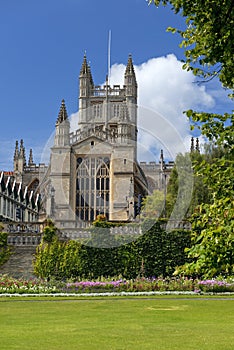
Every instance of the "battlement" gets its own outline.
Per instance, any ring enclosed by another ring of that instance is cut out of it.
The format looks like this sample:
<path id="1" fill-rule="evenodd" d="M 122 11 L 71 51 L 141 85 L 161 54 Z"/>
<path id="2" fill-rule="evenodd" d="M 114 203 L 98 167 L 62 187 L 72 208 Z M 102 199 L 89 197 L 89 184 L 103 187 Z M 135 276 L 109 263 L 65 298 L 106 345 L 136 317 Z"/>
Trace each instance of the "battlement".
<path id="1" fill-rule="evenodd" d="M 33 163 L 33 164 L 26 165 L 24 168 L 24 172 L 32 172 L 39 173 L 37 172 L 43 173 L 47 170 L 48 166 L 44 163 L 39 163 L 38 165 Z"/>
<path id="2" fill-rule="evenodd" d="M 142 161 L 138 164 L 140 164 L 140 166 L 144 172 L 155 171 L 161 171 L 161 161 L 158 162 L 158 163 L 154 161 L 146 162 Z M 167 162 L 163 162 L 163 171 L 168 170 L 172 170 L 172 169 L 174 166 L 174 161 L 171 161 Z"/>
<path id="3" fill-rule="evenodd" d="M 91 94 L 90 96 L 104 97 L 109 96 L 125 96 L 125 87 L 124 85 L 122 89 L 120 86 L 121 85 L 113 85 L 113 87 L 112 87 L 109 85 L 104 85 L 102 86 L 98 85 L 91 89 Z"/>

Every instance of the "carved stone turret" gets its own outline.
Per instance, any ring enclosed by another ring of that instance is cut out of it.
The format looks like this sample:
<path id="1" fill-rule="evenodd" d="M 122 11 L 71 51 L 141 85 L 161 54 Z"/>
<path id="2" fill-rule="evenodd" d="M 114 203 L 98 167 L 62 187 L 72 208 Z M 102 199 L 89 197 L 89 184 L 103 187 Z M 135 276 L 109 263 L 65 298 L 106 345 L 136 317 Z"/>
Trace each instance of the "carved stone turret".
<path id="1" fill-rule="evenodd" d="M 70 143 L 69 132 L 70 134 L 70 124 L 67 113 L 64 98 L 61 103 L 61 105 L 60 109 L 56 123 L 55 139 L 54 144 L 57 147 L 64 146 L 68 146 Z"/>
<path id="2" fill-rule="evenodd" d="M 62 123 L 66 120 L 68 119 L 68 115 L 66 109 L 65 102 L 64 98 L 61 103 L 61 105 L 60 109 L 56 123 L 56 126 Z"/>
<path id="3" fill-rule="evenodd" d="M 128 61 L 127 66 L 126 66 L 124 83 L 126 87 L 126 97 L 134 98 L 133 99 L 135 103 L 137 99 L 137 83 L 136 79 L 135 72 L 132 60 L 132 56 L 130 55 L 129 54 Z"/>
<path id="4" fill-rule="evenodd" d="M 80 97 L 87 97 L 90 95 L 90 91 L 93 87 L 94 85 L 90 67 L 87 62 L 86 54 L 85 53 L 79 77 L 80 85 Z"/>
<path id="5" fill-rule="evenodd" d="M 31 148 L 30 151 L 28 163 L 28 166 L 30 166 L 34 164 L 33 157 L 33 153 Z"/>
<path id="6" fill-rule="evenodd" d="M 18 158 L 18 171 L 21 173 L 23 173 L 24 168 L 26 165 L 25 146 L 24 148 L 23 138 L 22 140 L 21 138 L 20 145 L 20 146 Z"/>
<path id="7" fill-rule="evenodd" d="M 17 172 L 18 170 L 18 162 L 19 154 L 18 141 L 16 141 L 14 156 L 14 172 Z"/>

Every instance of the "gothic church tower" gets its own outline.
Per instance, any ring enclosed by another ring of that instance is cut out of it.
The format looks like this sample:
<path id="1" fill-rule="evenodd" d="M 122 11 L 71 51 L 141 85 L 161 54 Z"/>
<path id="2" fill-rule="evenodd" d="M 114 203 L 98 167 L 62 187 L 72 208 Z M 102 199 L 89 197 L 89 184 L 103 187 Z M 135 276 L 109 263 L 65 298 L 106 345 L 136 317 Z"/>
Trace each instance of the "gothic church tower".
<path id="1" fill-rule="evenodd" d="M 143 172 L 137 162 L 137 83 L 131 55 L 129 56 L 124 77 L 124 86 L 116 85 L 110 87 L 107 76 L 104 86 L 95 86 L 93 80 L 90 67 L 85 54 L 79 76 L 79 114 L 76 132 L 71 133 L 64 100 L 62 102 L 56 125 L 54 144 L 51 150 L 50 184 L 54 198 L 53 218 L 59 227 L 80 227 L 95 220 L 98 214 L 104 214 L 109 221 L 131 221 L 134 217 L 134 204 L 137 200 L 139 194 L 143 195 L 147 194 L 147 183 Z"/>

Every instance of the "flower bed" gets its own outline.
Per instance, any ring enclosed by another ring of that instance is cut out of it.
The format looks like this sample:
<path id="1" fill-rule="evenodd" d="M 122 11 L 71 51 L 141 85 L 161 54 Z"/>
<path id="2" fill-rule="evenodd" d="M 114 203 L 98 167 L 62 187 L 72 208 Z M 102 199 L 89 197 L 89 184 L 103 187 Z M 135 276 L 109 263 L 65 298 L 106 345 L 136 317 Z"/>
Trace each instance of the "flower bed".
<path id="1" fill-rule="evenodd" d="M 47 282 L 39 280 L 29 279 L 31 280 L 15 279 L 6 275 L 0 275 L 0 294 L 8 293 L 9 294 L 15 294 L 13 293 L 22 294 L 37 294 L 46 293 L 48 294 L 57 292 L 57 288 L 58 287 L 49 285 Z"/>
<path id="2" fill-rule="evenodd" d="M 234 281 L 232 280 L 228 281 L 224 280 L 220 280 L 212 279 L 210 280 L 204 280 L 199 282 L 198 285 L 199 289 L 203 292 L 211 292 L 215 293 L 226 292 L 234 292 Z"/>
<path id="3" fill-rule="evenodd" d="M 102 293 L 115 295 L 116 292 L 119 295 L 127 295 L 127 293 L 134 293 L 135 295 L 143 293 L 152 293 L 156 294 L 161 293 L 198 293 L 230 293 L 234 292 L 234 279 L 223 280 L 217 279 L 207 280 L 203 280 L 184 278 L 138 278 L 134 280 L 126 280 L 122 279 L 110 280 L 103 278 L 99 280 L 89 281 L 77 281 L 73 282 L 53 281 L 48 281 L 35 279 L 25 280 L 21 279 L 17 280 L 6 275 L 0 275 L 0 294 L 61 294 L 65 295 L 68 294 L 81 295 L 88 293 L 97 295 Z"/>
<path id="4" fill-rule="evenodd" d="M 193 281 L 195 280 L 185 278 L 181 279 L 174 279 L 152 278 L 139 278 L 132 280 L 125 280 L 121 279 L 109 281 L 83 281 L 67 283 L 64 287 L 64 291 L 68 292 L 78 292 L 78 293 L 100 291 L 125 292 L 138 292 L 161 291 L 194 291 L 198 281 Z"/>

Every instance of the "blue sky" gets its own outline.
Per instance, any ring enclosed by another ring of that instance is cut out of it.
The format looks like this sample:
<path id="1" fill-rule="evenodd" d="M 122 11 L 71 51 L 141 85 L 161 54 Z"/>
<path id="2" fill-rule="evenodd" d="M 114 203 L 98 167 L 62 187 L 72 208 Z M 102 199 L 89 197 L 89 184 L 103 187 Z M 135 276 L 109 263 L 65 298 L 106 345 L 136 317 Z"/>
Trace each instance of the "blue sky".
<path id="1" fill-rule="evenodd" d="M 231 110 L 231 104 L 217 82 L 212 82 L 207 86 L 198 87 L 190 73 L 182 72 L 180 61 L 183 57 L 183 50 L 179 48 L 180 36 L 165 32 L 168 25 L 183 28 L 185 22 L 180 16 L 174 15 L 169 8 L 150 6 L 143 0 L 121 0 L 117 1 L 105 0 L 96 1 L 76 0 L 0 0 L 0 101 L 1 105 L 0 152 L 0 170 L 11 170 L 15 140 L 23 138 L 28 158 L 29 148 L 33 148 L 35 161 L 40 162 L 40 155 L 44 145 L 53 132 L 61 101 L 65 98 L 68 114 L 73 116 L 77 112 L 78 100 L 78 77 L 85 50 L 90 63 L 95 84 L 103 84 L 107 71 L 108 33 L 111 29 L 111 47 L 112 83 L 119 83 L 129 53 L 132 53 L 138 81 L 140 105 L 161 114 L 177 128 L 182 140 L 186 143 L 189 137 L 188 124 L 182 112 L 184 108 L 196 108 L 204 110 L 221 112 Z M 144 144 L 147 138 L 148 147 L 154 148 L 154 140 L 143 135 L 141 140 Z M 173 137 L 168 148 L 173 147 Z M 146 128 L 151 129 L 151 120 Z M 141 119 L 140 124 L 143 128 L 144 124 Z"/>

